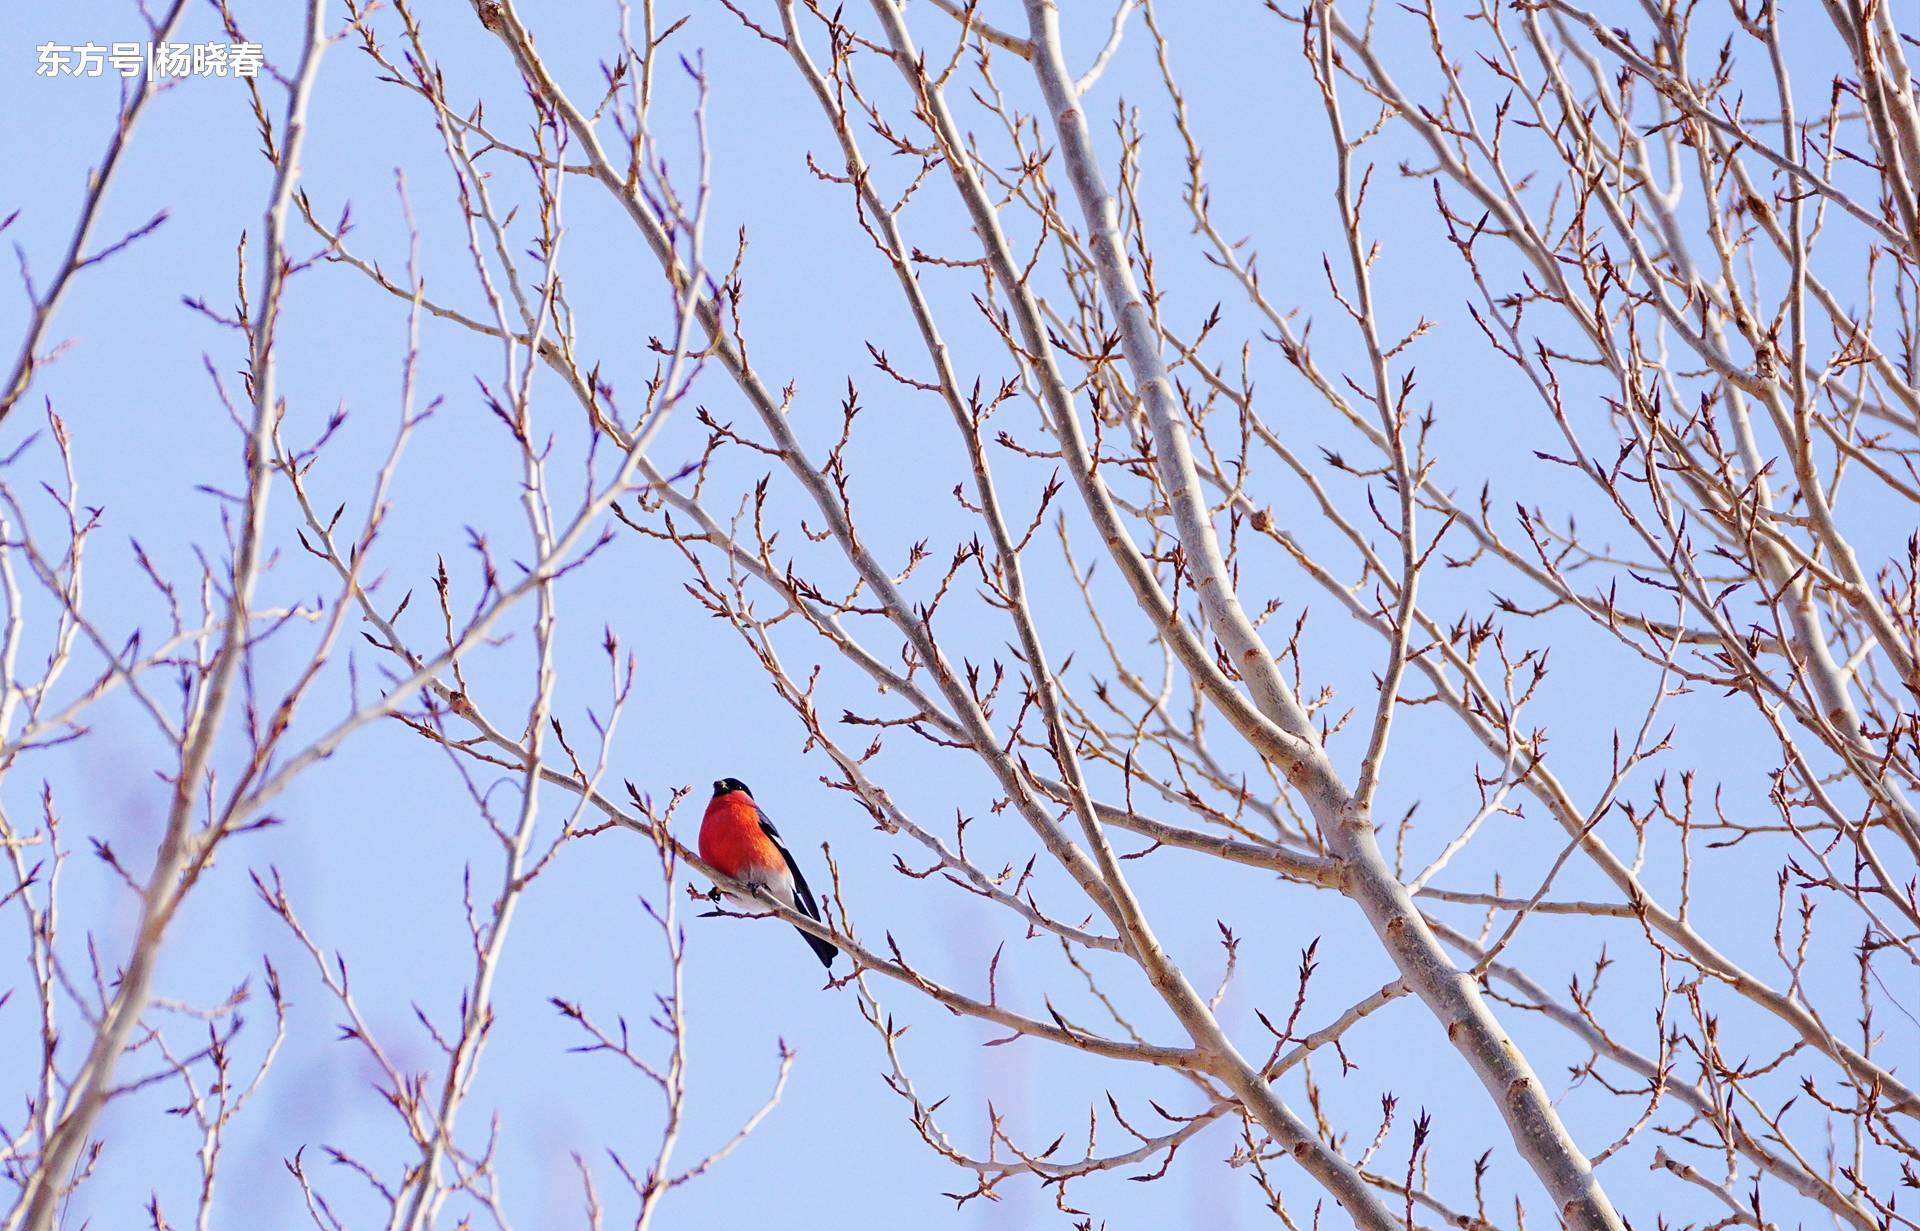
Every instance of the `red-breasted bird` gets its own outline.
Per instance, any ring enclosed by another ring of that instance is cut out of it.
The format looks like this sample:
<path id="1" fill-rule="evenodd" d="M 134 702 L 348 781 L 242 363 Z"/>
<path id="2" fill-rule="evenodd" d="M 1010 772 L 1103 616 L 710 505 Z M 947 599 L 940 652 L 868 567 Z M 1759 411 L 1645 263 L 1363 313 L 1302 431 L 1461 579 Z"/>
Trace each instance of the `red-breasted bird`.
<path id="1" fill-rule="evenodd" d="M 713 783 L 714 792 L 704 814 L 698 842 L 700 857 L 719 871 L 761 891 L 773 899 L 818 921 L 821 917 L 818 906 L 794 858 L 743 782 L 735 778 L 724 778 Z M 830 943 L 803 931 L 801 935 L 825 966 L 831 967 L 838 950 Z M 756 903 L 742 899 L 750 907 Z"/>

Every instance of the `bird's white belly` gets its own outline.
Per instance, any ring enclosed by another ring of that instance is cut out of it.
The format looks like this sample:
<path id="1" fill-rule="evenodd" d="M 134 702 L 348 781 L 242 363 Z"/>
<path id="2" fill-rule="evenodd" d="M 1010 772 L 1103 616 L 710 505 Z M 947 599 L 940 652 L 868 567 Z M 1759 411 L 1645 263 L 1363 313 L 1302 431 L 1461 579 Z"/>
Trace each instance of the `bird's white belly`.
<path id="1" fill-rule="evenodd" d="M 751 867 L 739 878 L 749 884 L 757 886 L 782 905 L 793 908 L 795 901 L 793 880 L 790 872 L 784 868 L 777 869 L 760 867 Z M 736 901 L 751 908 L 764 906 L 764 902 L 734 894 L 728 894 Z"/>

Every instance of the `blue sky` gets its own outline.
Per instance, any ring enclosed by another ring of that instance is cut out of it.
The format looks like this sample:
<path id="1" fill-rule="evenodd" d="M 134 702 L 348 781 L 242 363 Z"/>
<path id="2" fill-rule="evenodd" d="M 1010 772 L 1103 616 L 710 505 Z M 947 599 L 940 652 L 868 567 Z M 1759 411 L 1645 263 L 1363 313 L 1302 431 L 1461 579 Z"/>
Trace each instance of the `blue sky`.
<path id="1" fill-rule="evenodd" d="M 395 722 L 362 733 L 272 805 L 281 826 L 234 841 L 176 924 L 157 990 L 168 999 L 210 1004 L 247 978 L 256 992 L 239 1051 L 256 1057 L 272 1028 L 260 994 L 263 955 L 284 974 L 290 1037 L 259 1099 L 231 1131 L 217 1228 L 302 1226 L 301 1196 L 281 1163 L 299 1150 L 351 1225 L 366 1225 L 377 1204 L 346 1169 L 314 1164 L 324 1145 L 344 1149 L 392 1177 L 411 1151 L 304 956 L 252 893 L 247 872 L 278 868 L 310 933 L 346 959 L 372 1027 L 402 1063 L 437 1063 L 413 1006 L 447 1022 L 469 973 L 460 886 L 466 869 L 490 895 L 499 855 L 445 755 Z M 165 607 L 132 566 L 134 540 L 170 575 L 193 576 L 195 547 L 222 544 L 221 491 L 236 486 L 242 447 L 207 374 L 237 387 L 243 344 L 181 299 L 231 304 L 239 234 L 257 236 L 269 178 L 243 91 L 234 81 L 188 79 L 151 105 L 100 226 L 112 236 L 166 209 L 158 231 L 77 283 L 52 332 L 74 342 L 0 430 L 0 455 L 43 427 L 47 402 L 72 428 L 83 501 L 103 509 L 86 597 L 106 629 L 159 628 Z M 1001 996 L 1037 1011 L 1047 993 L 1090 1012 L 1058 955 L 960 893 L 893 873 L 893 854 L 920 861 L 819 780 L 828 769 L 731 631 L 688 598 L 677 552 L 626 534 L 561 586 L 558 712 L 576 735 L 607 705 L 603 627 L 637 655 L 637 684 L 614 746 L 612 774 L 658 799 L 692 785 L 675 825 L 691 841 L 708 781 L 729 774 L 751 783 L 820 887 L 830 842 L 863 934 L 895 936 L 918 963 L 977 991 L 1002 940 Z M 927 537 L 937 564 L 971 528 L 948 493 L 967 473 L 945 410 L 874 373 L 864 344 L 912 357 L 917 346 L 889 273 L 852 223 L 844 191 L 810 177 L 803 156 L 838 150 L 792 65 L 715 6 L 700 5 L 670 45 L 709 76 L 713 260 L 744 230 L 747 334 L 760 370 L 795 387 L 794 425 L 817 454 L 833 443 L 848 378 L 862 387 L 851 491 L 869 541 L 890 560 Z M 905 1223 L 997 1228 L 1063 1226 L 1050 1192 L 1023 1178 L 962 1209 L 940 1194 L 971 1183 L 918 1142 L 849 991 L 820 992 L 820 971 L 785 927 L 701 918 L 684 902 L 691 1075 L 684 1159 L 720 1144 L 766 1094 L 782 1039 L 798 1053 L 784 1101 L 729 1161 L 670 1197 L 660 1225 Z M 617 830 L 569 846 L 524 900 L 500 975 L 497 1025 L 462 1130 L 471 1145 L 499 1115 L 506 1205 L 522 1227 L 583 1226 L 574 1151 L 589 1159 L 614 1224 L 624 1199 L 606 1153 L 648 1158 L 661 1124 L 652 1088 L 609 1056 L 572 1054 L 581 1038 L 547 1003 L 554 995 L 641 1026 L 664 973 L 658 939 L 638 901 L 667 893 L 646 843 Z M 1320 257 L 1337 241 L 1325 128 L 1294 30 L 1249 5 L 1201 3 L 1164 13 L 1226 231 L 1257 237 L 1265 283 L 1314 319 L 1324 364 L 1344 367 L 1359 352 L 1326 292 Z M 1433 228 L 1430 188 L 1390 173 L 1412 150 L 1388 138 L 1367 225 L 1387 243 L 1377 277 L 1392 322 L 1443 321 L 1409 356 L 1436 411 L 1435 450 L 1460 483 L 1603 523 L 1600 505 L 1533 454 L 1558 440 L 1459 310 L 1471 287 Z M 432 644 L 431 576 L 443 555 L 465 602 L 474 596 L 473 531 L 506 560 L 526 558 L 516 454 L 474 386 L 499 368 L 495 349 L 432 321 L 422 331 L 418 400 L 445 399 L 411 444 L 375 561 L 387 605 L 415 591 L 407 629 Z M 1286 1013 L 1301 949 L 1322 938 L 1305 1024 L 1318 1024 L 1393 975 L 1356 909 L 1252 870 L 1164 854 L 1129 865 L 1163 938 L 1205 987 L 1219 975 L 1218 920 L 1246 938 L 1222 1018 L 1252 1052 L 1265 1050 L 1255 1011 Z M 346 42 L 323 61 L 302 184 L 323 219 L 352 204 L 353 249 L 398 270 L 406 252 L 396 168 L 418 218 L 429 293 L 472 310 L 480 302 L 431 116 Z M 36 269 L 51 263 L 116 106 L 116 81 L 36 78 L 33 45 L 144 37 L 130 5 L 80 0 L 0 14 L 0 217 Z M 990 1099 L 1023 1141 L 1084 1147 L 1088 1107 L 1115 1095 L 1194 1111 L 1192 1090 L 1171 1077 L 1089 1061 L 1033 1041 L 983 1049 L 995 1032 L 882 982 L 915 1083 L 959 1142 L 978 1148 Z M 311 437 L 338 407 L 349 421 L 309 481 L 357 512 L 394 429 L 405 344 L 405 307 L 345 268 L 318 265 L 292 280 L 280 354 L 291 438 Z M 63 910 L 71 962 L 90 927 L 107 955 L 125 947 L 135 904 L 78 837 L 99 836 L 144 869 L 166 804 L 165 750 L 133 706 L 97 709 L 90 737 L 12 769 L 0 802 L 28 817 L 47 782 L 71 828 Z M 1551 1218 L 1476 1083 L 1423 1010 L 1404 1000 L 1356 1028 L 1345 1045 L 1360 1067 L 1315 1066 L 1327 1115 L 1365 1145 L 1388 1090 L 1401 1104 L 1382 1158 L 1401 1168 L 1414 1113 L 1434 1112 L 1436 1190 L 1458 1200 L 1470 1160 L 1493 1148 L 1489 1188 Z M 634 406 L 668 303 L 651 257 L 603 193 L 569 179 L 563 261 L 586 353 Z M 1147 125 L 1146 205 L 1170 318 L 1194 322 L 1236 289 L 1198 255 L 1180 199 L 1182 164 L 1138 19 L 1128 45 L 1087 103 L 1106 155 L 1123 98 Z M 1571 618 L 1514 628 L 1515 645 L 1552 649 L 1555 673 L 1532 713 L 1554 732 L 1558 772 L 1584 801 L 1605 781 L 1612 727 L 1636 722 L 1654 678 L 1611 657 Z M 178 1223 L 192 1206 L 194 1136 L 159 1112 L 178 1098 L 164 1084 L 120 1102 L 101 1127 L 110 1145 L 65 1225 L 136 1227 L 153 1192 Z M 1069 1199 L 1112 1227 L 1255 1226 L 1268 1219 L 1221 1123 L 1192 1143 L 1160 1183 L 1105 1176 L 1077 1183 Z M 1475 749 L 1437 713 L 1411 709 L 1400 724 L 1378 812 L 1419 811 L 1407 862 L 1417 869 L 1473 809 Z M 873 770 L 900 804 L 931 829 L 969 815 L 983 865 L 1024 859 L 1029 847 L 977 765 L 896 734 Z M 1248 553 L 1247 605 L 1282 599 L 1279 627 L 1307 611 L 1306 674 L 1364 708 L 1382 649 L 1277 556 Z M 1634 932 L 1537 917 L 1510 950 L 1557 991 L 1610 946 L 1613 1024 L 1649 1048 L 1648 963 Z M 526 109 L 504 54 L 461 2 L 434 0 L 420 15 L 456 99 L 486 99 L 490 124 L 524 135 Z M 1711 696 L 1687 696 L 1666 711 L 1692 735 L 1682 755 L 1738 809 L 1765 806 L 1759 724 Z M 1775 856 L 1732 852 L 1693 903 L 1738 960 L 1769 964 Z M 1627 1107 L 1565 1077 L 1585 1053 L 1553 1029 L 1502 1011 L 1584 1147 L 1597 1151 L 1632 1121 Z M 611 5 L 524 6 L 544 51 L 577 97 L 594 97 L 616 19 Z M 1501 817 L 1447 880 L 1482 889 L 1495 866 L 1531 887 L 1564 842 L 1546 816 Z M 1299 451 L 1353 446 L 1272 348 L 1255 344 L 1255 382 Z M 469 666 L 490 715 L 510 730 L 523 719 L 531 659 L 524 611 Z M 1008 360 L 968 307 L 977 279 L 930 279 L 964 378 L 1003 379 Z M 820 709 L 888 712 L 889 702 L 821 643 L 789 628 L 780 642 L 796 675 L 824 662 Z M 1054 657 L 1097 650 L 1068 578 L 1052 560 L 1035 568 L 1036 603 Z M 354 633 L 342 641 L 300 729 L 317 732 L 386 666 Z M 332 595 L 323 567 L 298 553 L 285 491 L 275 494 L 270 601 Z M 585 439 L 577 408 L 544 372 L 536 381 L 536 417 L 554 436 L 556 485 L 573 498 Z M 910 239 L 943 256 L 973 255 L 958 202 L 936 176 L 909 217 Z M 675 170 L 691 173 L 692 81 L 668 56 L 654 115 Z M 845 576 L 830 547 L 801 541 L 802 492 L 776 475 L 770 503 L 786 549 L 826 578 Z M 978 661 L 1005 652 L 1012 631 L 962 594 L 942 640 Z M 0 1090 L 30 1082 L 33 1021 L 21 998 L 0 1008 Z M 236 16 L 283 66 L 299 37 L 291 7 L 252 3 Z M 707 499 L 725 515 L 768 464 L 733 450 L 705 476 Z M 1424 31 L 1397 11 L 1380 14 L 1381 39 L 1420 89 Z M 1150 1038 L 1179 1037 L 1146 988 L 1113 970 L 1122 1002 Z M 1051 464 L 995 455 L 996 473 L 1028 514 Z M 695 458 L 705 434 L 685 407 L 654 452 L 664 469 Z M 1438 612 L 1484 607 L 1486 584 L 1437 572 L 1427 591 Z M 1145 629 L 1104 568 L 1098 581 L 1124 643 L 1151 665 Z M 691 400 L 748 431 L 752 410 L 712 371 Z M 1601 1175 L 1637 1216 L 1650 1141 Z M 1730 1001 L 1720 1006 L 1757 1056 L 1784 1045 L 1783 1031 Z M 297 671 L 312 637 L 298 631 L 260 654 L 264 680 Z M 55 462 L 45 432 L 4 480 L 28 494 Z M 1076 63 L 1104 36 L 1107 13 L 1068 7 Z M 1568 898 L 1610 895 L 1601 877 L 1575 862 L 1555 885 Z M 1843 989 L 1854 975 L 1839 928 L 1816 982 Z M 1000 85 L 1029 108 L 1037 96 L 1021 64 L 997 58 Z M 1710 1209 L 1675 1183 L 1656 1208 L 1676 1222 Z M 1308 497 L 1274 479 L 1275 513 L 1305 525 Z M 1303 1222 L 1319 1195 L 1298 1172 L 1279 1173 Z M 918 5 L 918 36 L 945 47 L 947 19 Z M 1678 871 L 1657 846 L 1648 882 L 1671 895 Z M 525 200 L 525 175 L 497 161 L 502 199 Z M 183 38 L 221 38 L 205 7 L 190 12 Z M 1365 739 L 1361 724 L 1332 744 L 1349 770 Z M 1037 429 L 1030 404 L 1005 411 L 1023 439 Z M 0 953 L 15 945 L 19 919 L 0 912 Z M 551 827 L 570 804 L 558 790 L 545 803 Z M 1041 892 L 1064 902 L 1063 879 L 1042 873 Z M 1296 1109 L 1307 1103 L 1298 1074 L 1282 1090 Z M 296 223 L 296 254 L 319 245 Z"/>

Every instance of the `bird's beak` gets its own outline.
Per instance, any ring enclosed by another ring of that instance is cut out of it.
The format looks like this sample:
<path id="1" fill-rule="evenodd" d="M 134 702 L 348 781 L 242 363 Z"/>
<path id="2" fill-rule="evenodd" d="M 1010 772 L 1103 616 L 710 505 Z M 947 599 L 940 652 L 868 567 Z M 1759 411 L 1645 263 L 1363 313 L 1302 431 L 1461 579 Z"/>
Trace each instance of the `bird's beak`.
<path id="1" fill-rule="evenodd" d="M 720 780 L 715 780 L 713 784 L 714 792 L 716 795 L 722 792 L 723 786 L 723 782 Z"/>

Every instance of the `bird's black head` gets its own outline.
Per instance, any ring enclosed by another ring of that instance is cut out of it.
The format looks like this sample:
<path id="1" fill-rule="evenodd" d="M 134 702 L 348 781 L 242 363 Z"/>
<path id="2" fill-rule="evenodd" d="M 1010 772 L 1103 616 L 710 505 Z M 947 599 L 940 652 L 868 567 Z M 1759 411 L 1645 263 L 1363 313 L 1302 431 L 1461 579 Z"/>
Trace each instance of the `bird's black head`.
<path id="1" fill-rule="evenodd" d="M 737 791 L 745 794 L 751 799 L 752 793 L 745 783 L 736 778 L 729 777 L 714 781 L 713 785 L 715 798 Z"/>

